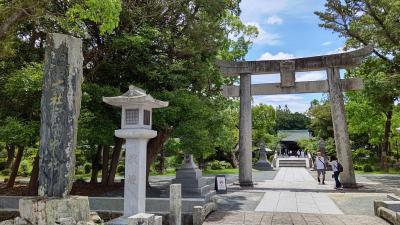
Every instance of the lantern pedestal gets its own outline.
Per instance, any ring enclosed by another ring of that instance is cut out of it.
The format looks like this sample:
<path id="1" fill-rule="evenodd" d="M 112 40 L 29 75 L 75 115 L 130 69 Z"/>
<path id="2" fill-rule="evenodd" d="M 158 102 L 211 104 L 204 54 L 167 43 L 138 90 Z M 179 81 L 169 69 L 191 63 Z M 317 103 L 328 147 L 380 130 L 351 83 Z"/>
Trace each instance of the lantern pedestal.
<path id="1" fill-rule="evenodd" d="M 183 164 L 181 168 L 177 170 L 176 174 L 176 178 L 172 180 L 172 183 L 177 184 L 182 184 L 182 196 L 185 198 L 203 198 L 207 203 L 212 196 L 216 193 L 213 186 L 214 179 L 208 179 L 202 176 L 202 172 L 196 165 L 193 159 L 193 155 L 186 154 L 185 156 Z"/>
<path id="2" fill-rule="evenodd" d="M 114 131 L 117 137 L 126 139 L 125 150 L 125 170 L 124 193 L 124 216 L 131 216 L 136 214 L 145 212 L 146 184 L 146 180 L 147 144 L 149 140 L 157 135 L 157 132 L 153 130 L 141 129 L 122 129 Z"/>

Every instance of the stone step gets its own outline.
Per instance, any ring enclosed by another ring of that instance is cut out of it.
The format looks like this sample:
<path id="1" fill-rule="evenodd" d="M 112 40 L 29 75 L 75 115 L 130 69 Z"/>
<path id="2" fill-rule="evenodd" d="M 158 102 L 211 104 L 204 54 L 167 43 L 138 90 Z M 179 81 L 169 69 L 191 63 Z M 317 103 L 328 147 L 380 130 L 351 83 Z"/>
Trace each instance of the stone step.
<path id="1" fill-rule="evenodd" d="M 182 187 L 182 192 L 184 197 L 186 195 L 184 194 L 191 195 L 196 194 L 201 196 L 205 196 L 208 192 L 212 191 L 212 189 L 211 185 L 205 185 L 205 186 L 197 188 L 190 188 Z"/>
<path id="2" fill-rule="evenodd" d="M 204 177 L 202 177 L 198 179 L 194 179 L 186 178 L 188 179 L 179 178 L 173 179 L 172 182 L 174 184 L 181 184 L 183 189 L 183 187 L 190 187 L 194 188 L 201 187 L 207 185 L 208 181 L 208 179 Z"/>

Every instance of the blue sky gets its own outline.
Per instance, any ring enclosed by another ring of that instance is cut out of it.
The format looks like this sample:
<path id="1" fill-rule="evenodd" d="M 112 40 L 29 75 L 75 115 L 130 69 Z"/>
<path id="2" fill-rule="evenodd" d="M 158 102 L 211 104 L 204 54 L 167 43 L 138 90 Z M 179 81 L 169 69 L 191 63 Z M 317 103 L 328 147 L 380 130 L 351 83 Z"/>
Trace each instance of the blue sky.
<path id="1" fill-rule="evenodd" d="M 277 59 L 285 59 L 297 57 L 302 57 L 327 54 L 336 52 L 343 47 L 344 39 L 331 31 L 319 27 L 319 18 L 312 12 L 323 10 L 325 1 L 323 0 L 242 0 L 241 5 L 242 12 L 241 18 L 244 23 L 254 25 L 258 27 L 260 33 L 246 57 L 246 60 Z M 299 112 L 305 112 L 308 108 L 311 100 L 323 98 L 323 94 L 300 94 L 296 95 L 286 95 L 254 96 L 254 104 L 269 104 L 275 106 L 286 104 L 292 111 Z M 323 70 L 309 73 L 300 73 L 296 74 L 296 81 L 321 80 L 326 78 L 326 74 Z M 252 77 L 252 83 L 275 83 L 280 81 L 279 75 L 258 75 Z"/>

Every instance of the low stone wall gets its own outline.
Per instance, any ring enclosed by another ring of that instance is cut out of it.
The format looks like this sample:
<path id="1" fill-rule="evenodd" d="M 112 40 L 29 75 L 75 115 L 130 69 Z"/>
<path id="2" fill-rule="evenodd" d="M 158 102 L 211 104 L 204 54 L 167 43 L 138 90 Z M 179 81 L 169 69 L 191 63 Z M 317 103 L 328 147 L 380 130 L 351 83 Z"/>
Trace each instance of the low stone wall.
<path id="1" fill-rule="evenodd" d="M 101 213 L 123 213 L 123 197 L 89 197 L 90 210 L 95 211 Z M 146 198 L 146 211 L 148 212 L 157 214 L 169 211 L 169 198 Z M 18 211 L 18 205 L 19 199 L 26 197 L 24 196 L 0 196 L 0 211 L 8 211 L 12 212 Z M 186 213 L 191 213 L 194 206 L 201 206 L 207 203 L 203 200 L 205 199 L 195 198 L 182 198 L 182 211 Z"/>

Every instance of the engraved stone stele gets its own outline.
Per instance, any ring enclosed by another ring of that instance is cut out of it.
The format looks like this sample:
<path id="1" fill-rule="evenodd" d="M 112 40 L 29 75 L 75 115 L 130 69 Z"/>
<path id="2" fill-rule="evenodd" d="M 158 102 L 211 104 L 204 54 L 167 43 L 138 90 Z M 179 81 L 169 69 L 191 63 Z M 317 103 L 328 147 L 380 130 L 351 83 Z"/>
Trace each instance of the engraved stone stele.
<path id="1" fill-rule="evenodd" d="M 77 127 L 80 110 L 81 98 L 82 68 L 83 61 L 81 40 L 67 35 L 52 33 L 47 36 L 47 46 L 45 52 L 44 81 L 42 90 L 41 109 L 40 149 L 39 152 L 40 161 L 39 174 L 39 188 L 38 192 L 40 196 L 55 197 L 64 197 L 68 195 L 71 189 L 74 178 L 75 160 L 75 150 L 77 138 Z"/>
<path id="2" fill-rule="evenodd" d="M 39 197 L 31 197 L 19 199 L 19 211 L 21 218 L 29 224 L 40 225 L 56 224 L 62 221 L 73 221 L 84 223 L 89 222 L 90 217 L 89 202 L 88 197 L 78 196 L 68 196 L 74 179 L 75 157 L 75 152 L 77 133 L 77 126 L 80 109 L 81 95 L 82 71 L 83 56 L 82 55 L 82 41 L 71 36 L 52 33 L 47 36 L 45 55 L 43 91 L 41 102 L 41 125 L 40 138 L 41 136 L 39 155 L 40 159 L 39 164 L 40 168 L 39 173 Z"/>
<path id="3" fill-rule="evenodd" d="M 160 101 L 155 99 L 140 88 L 133 86 L 129 86 L 129 90 L 121 96 L 111 97 L 103 97 L 103 101 L 108 104 L 122 108 L 121 129 L 115 131 L 115 136 L 126 139 L 125 148 L 125 171 L 124 194 L 124 212 L 122 217 L 109 222 L 108 224 L 128 224 L 128 217 L 141 213 L 145 213 L 146 183 L 146 167 L 147 145 L 149 139 L 156 137 L 157 132 L 151 129 L 152 108 L 168 107 L 168 102 Z"/>

